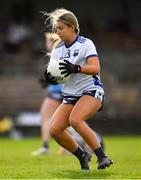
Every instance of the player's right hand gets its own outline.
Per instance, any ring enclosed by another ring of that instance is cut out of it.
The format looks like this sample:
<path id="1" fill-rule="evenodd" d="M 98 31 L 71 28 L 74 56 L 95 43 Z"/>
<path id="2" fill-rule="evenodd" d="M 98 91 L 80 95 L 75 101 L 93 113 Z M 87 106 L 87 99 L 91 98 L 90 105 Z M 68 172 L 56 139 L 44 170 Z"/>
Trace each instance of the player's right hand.
<path id="1" fill-rule="evenodd" d="M 47 73 L 47 69 L 44 73 L 44 78 L 46 82 L 46 83 L 51 84 L 58 84 L 56 78 L 55 80 L 55 76 L 54 78 L 48 71 Z"/>

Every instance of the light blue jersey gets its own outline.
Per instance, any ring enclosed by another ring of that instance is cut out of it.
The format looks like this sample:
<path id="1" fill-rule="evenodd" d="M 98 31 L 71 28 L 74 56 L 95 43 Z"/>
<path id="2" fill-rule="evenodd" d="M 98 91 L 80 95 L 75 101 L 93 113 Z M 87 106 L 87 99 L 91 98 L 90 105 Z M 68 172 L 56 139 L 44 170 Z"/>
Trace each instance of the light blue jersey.
<path id="1" fill-rule="evenodd" d="M 48 93 L 48 97 L 55 100 L 62 102 L 62 97 L 63 99 L 61 91 L 62 87 L 62 84 L 58 84 L 56 85 L 48 85 L 48 89 L 47 87 Z"/>
<path id="2" fill-rule="evenodd" d="M 48 89 L 47 87 L 48 90 L 48 93 L 61 93 L 62 88 L 62 84 L 58 84 L 56 85 L 48 85 Z"/>
<path id="3" fill-rule="evenodd" d="M 71 45 L 67 46 L 65 43 L 66 42 L 62 42 L 54 49 L 53 50 L 51 54 L 51 60 L 54 59 L 59 59 L 57 60 L 64 59 L 65 59 L 74 64 L 79 64 L 77 65 L 83 66 L 87 64 L 88 63 L 87 60 L 89 57 L 97 56 L 97 52 L 95 46 L 91 40 L 87 38 L 85 38 L 81 36 L 77 36 L 77 37 L 73 43 Z M 104 93 L 104 92 L 102 84 L 99 75 L 94 76 L 81 73 L 74 74 L 74 73 L 69 76 L 71 76 L 69 80 L 64 83 L 64 88 L 63 86 L 62 93 L 63 95 L 80 96 L 86 91 L 100 90 L 102 93 L 103 95 Z"/>

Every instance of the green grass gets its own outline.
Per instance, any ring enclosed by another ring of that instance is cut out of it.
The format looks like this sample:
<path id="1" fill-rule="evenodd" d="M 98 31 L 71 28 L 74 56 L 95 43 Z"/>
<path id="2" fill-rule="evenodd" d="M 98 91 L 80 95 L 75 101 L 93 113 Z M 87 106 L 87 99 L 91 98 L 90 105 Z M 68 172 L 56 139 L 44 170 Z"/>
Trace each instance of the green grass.
<path id="1" fill-rule="evenodd" d="M 72 155 L 60 156 L 57 153 L 59 146 L 53 141 L 51 141 L 51 154 L 40 157 L 31 157 L 31 151 L 35 150 L 41 145 L 41 140 L 36 138 L 30 139 L 18 140 L 16 141 L 5 138 L 0 138 L 0 179 L 61 179 L 137 179 L 141 179 L 141 136 L 133 136 L 125 137 L 127 136 L 115 137 L 111 137 L 105 137 L 106 150 L 107 154 L 114 160 L 114 165 L 109 168 L 105 170 L 97 170 L 96 157 L 93 158 L 90 164 L 91 168 L 91 172 L 81 172 L 78 161 Z"/>

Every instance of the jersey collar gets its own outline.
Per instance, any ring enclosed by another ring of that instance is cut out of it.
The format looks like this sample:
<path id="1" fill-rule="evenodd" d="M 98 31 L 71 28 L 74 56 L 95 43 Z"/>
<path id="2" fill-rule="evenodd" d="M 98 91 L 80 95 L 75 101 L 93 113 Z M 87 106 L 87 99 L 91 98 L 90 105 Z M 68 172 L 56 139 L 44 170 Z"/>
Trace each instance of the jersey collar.
<path id="1" fill-rule="evenodd" d="M 68 48 L 72 46 L 77 40 L 79 36 L 79 34 L 74 41 L 69 45 L 68 46 L 65 42 L 65 47 Z"/>

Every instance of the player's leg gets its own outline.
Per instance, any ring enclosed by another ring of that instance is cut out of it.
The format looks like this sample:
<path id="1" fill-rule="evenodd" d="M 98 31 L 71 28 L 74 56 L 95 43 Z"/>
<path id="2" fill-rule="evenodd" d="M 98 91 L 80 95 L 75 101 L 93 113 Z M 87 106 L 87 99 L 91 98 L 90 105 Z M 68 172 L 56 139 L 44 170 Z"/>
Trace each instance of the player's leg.
<path id="1" fill-rule="evenodd" d="M 50 120 L 52 116 L 55 111 L 59 106 L 61 103 L 60 101 L 49 97 L 45 98 L 41 106 L 40 112 L 41 122 L 41 135 L 43 144 L 42 145 L 38 150 L 32 152 L 32 155 L 36 156 L 37 155 L 42 155 L 48 153 L 49 149 L 49 135 L 50 137 L 49 132 Z"/>
<path id="2" fill-rule="evenodd" d="M 90 147 L 78 133 L 77 133 L 71 126 L 66 129 L 67 130 L 69 134 L 71 134 L 79 146 L 84 150 L 90 153 L 91 154 L 93 154 L 94 153 L 92 149 Z M 96 131 L 96 135 L 98 139 L 103 150 L 104 152 L 105 148 L 104 141 L 102 136 L 98 133 Z M 68 151 L 62 147 L 61 146 L 58 152 L 61 156 L 62 155 L 68 154 Z"/>
<path id="3" fill-rule="evenodd" d="M 41 112 L 40 110 L 41 118 L 41 131 L 42 139 L 46 147 L 47 145 L 48 147 L 49 136 L 49 132 L 50 120 L 52 117 L 54 113 L 61 103 L 61 102 L 55 99 L 50 98 L 46 98 L 43 103 L 41 107 Z"/>
<path id="4" fill-rule="evenodd" d="M 64 104 L 62 103 L 56 111 L 53 116 L 51 122 L 50 129 L 50 133 L 53 138 L 62 146 L 71 152 L 75 151 L 75 149 L 76 149 L 78 145 L 77 144 L 72 137 L 67 131 L 65 131 L 66 128 L 70 126 L 69 121 L 69 116 L 73 108 L 73 105 L 69 104 Z"/>
<path id="5" fill-rule="evenodd" d="M 97 137 L 104 152 L 105 150 L 105 145 L 104 140 L 102 136 L 101 134 L 100 136 L 100 134 L 96 132 Z"/>
<path id="6" fill-rule="evenodd" d="M 70 115 L 70 123 L 72 126 L 81 136 L 88 144 L 88 145 L 94 149 L 96 149 L 100 147 L 100 144 L 98 140 L 97 139 L 96 135 L 92 129 L 86 124 L 85 120 L 89 119 L 91 116 L 95 115 L 98 110 L 99 110 L 101 106 L 101 102 L 95 98 L 88 95 L 83 95 L 77 102 L 74 107 Z"/>
<path id="7" fill-rule="evenodd" d="M 70 115 L 70 123 L 73 127 L 81 136 L 85 141 L 93 150 L 98 158 L 99 164 L 98 168 L 100 168 L 102 169 L 111 164 L 112 164 L 112 161 L 108 158 L 106 156 L 102 149 L 95 132 L 86 124 L 85 120 L 89 119 L 90 117 L 95 115 L 97 111 L 101 108 L 102 105 L 100 101 L 94 97 L 93 97 L 89 95 L 83 95 L 75 105 Z M 105 160 L 106 157 L 106 162 Z"/>
<path id="8" fill-rule="evenodd" d="M 104 140 L 102 136 L 96 132 L 95 132 L 98 139 L 100 143 L 102 149 L 105 153 L 105 145 Z M 83 145 L 83 149 L 84 149 L 90 153 L 91 154 L 93 154 L 94 153 L 90 146 L 83 140 L 83 144 L 81 145 Z M 78 144 L 79 144 L 79 143 L 78 142 Z"/>
<path id="9" fill-rule="evenodd" d="M 56 111 L 53 116 L 51 121 L 50 132 L 50 133 L 52 136 L 58 143 L 59 144 L 72 153 L 79 159 L 81 165 L 81 169 L 88 170 L 89 168 L 88 163 L 90 160 L 91 156 L 87 153 L 82 150 L 78 145 L 71 135 L 66 131 L 64 130 L 70 125 L 69 122 L 69 117 L 71 112 L 73 108 L 73 105 L 71 104 L 64 104 L 62 103 Z"/>

